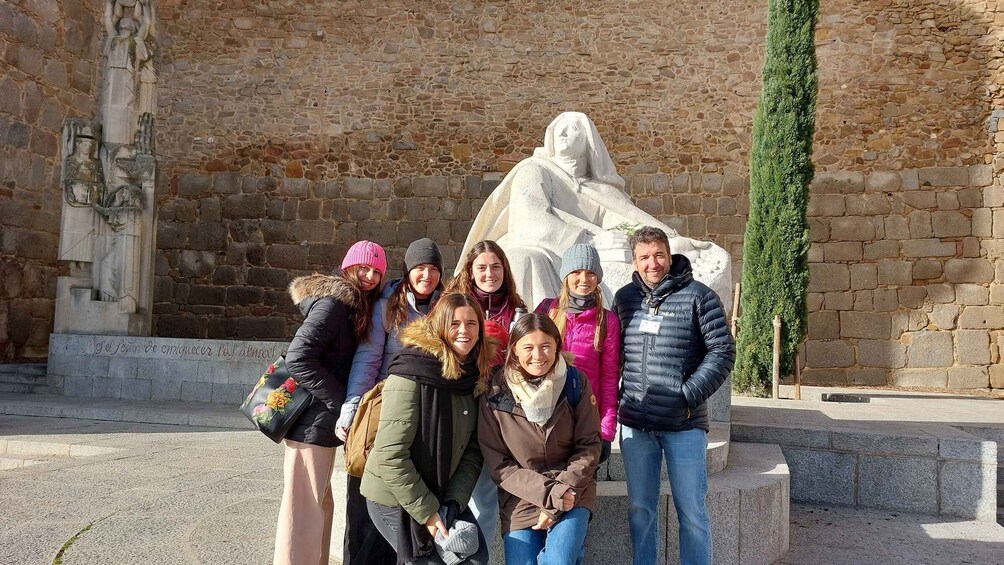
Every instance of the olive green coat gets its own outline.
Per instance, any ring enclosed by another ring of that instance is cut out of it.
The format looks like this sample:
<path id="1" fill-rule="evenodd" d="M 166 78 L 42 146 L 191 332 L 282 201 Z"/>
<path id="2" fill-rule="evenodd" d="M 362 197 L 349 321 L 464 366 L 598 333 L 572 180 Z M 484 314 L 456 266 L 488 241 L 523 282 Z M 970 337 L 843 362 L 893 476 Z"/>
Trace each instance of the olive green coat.
<path id="1" fill-rule="evenodd" d="M 394 507 L 401 506 L 419 523 L 424 523 L 448 500 L 454 500 L 462 510 L 466 508 L 483 464 L 477 433 L 478 401 L 474 395 L 453 395 L 452 412 L 453 417 L 451 471 L 451 477 L 441 500 L 431 492 L 418 473 L 411 458 L 410 450 L 423 418 L 420 408 L 420 385 L 414 381 L 392 374 L 387 379 L 382 392 L 383 397 L 379 425 L 373 447 L 367 458 L 360 489 L 364 497 L 381 505 Z M 402 344 L 420 348 L 435 356 L 437 342 L 405 335 Z"/>

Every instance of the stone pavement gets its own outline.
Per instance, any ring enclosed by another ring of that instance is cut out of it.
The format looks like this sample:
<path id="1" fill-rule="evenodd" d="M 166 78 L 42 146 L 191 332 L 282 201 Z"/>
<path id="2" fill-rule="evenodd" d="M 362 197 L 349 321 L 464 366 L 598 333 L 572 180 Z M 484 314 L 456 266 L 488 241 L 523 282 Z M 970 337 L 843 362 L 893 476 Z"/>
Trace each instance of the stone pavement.
<path id="1" fill-rule="evenodd" d="M 1004 426 L 1004 397 L 990 395 L 970 396 L 940 392 L 915 392 L 904 390 L 869 388 L 801 387 L 802 401 L 793 401 L 793 387 L 782 384 L 778 400 L 732 395 L 732 420 L 779 425 L 800 425 L 854 427 L 876 430 L 888 429 L 905 425 L 937 423 L 968 426 Z M 822 402 L 822 394 L 842 394 L 866 397 L 869 402 Z"/>
<path id="2" fill-rule="evenodd" d="M 218 427 L 121 422 L 124 415 L 145 415 L 146 419 L 161 419 L 187 408 L 181 404 L 125 402 L 87 406 L 78 398 L 28 396 L 18 404 L 18 395 L 5 395 L 0 401 L 0 412 L 17 403 L 22 415 L 0 415 L 0 470 L 0 534 L 0 564 L 51 564 L 62 547 L 63 564 L 233 564 L 268 563 L 271 557 L 275 521 L 281 489 L 281 449 L 253 430 Z M 792 504 L 791 509 L 791 551 L 780 563 L 790 565 L 894 564 L 1004 563 L 1004 528 L 993 524 L 878 511 Z M 231 407 L 201 407 L 200 417 L 215 425 L 243 426 L 242 417 Z M 91 417 L 103 415 L 117 421 L 26 416 L 30 410 L 69 415 L 92 409 Z"/>
<path id="3" fill-rule="evenodd" d="M 955 565 L 959 564 L 998 565 L 1004 564 L 1004 528 L 994 523 L 967 521 L 943 521 L 937 517 L 828 506 L 816 506 L 792 503 L 791 508 L 790 550 L 778 565 Z"/>

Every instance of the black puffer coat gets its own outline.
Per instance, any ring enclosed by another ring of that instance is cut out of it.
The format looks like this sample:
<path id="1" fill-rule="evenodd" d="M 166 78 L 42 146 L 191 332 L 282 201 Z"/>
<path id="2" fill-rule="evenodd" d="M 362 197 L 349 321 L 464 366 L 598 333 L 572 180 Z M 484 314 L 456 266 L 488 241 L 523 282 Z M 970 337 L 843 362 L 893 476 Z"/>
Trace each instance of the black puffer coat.
<path id="1" fill-rule="evenodd" d="M 289 291 L 293 301 L 306 317 L 292 340 L 285 358 L 287 367 L 296 381 L 311 392 L 316 399 L 292 427 L 286 438 L 294 441 L 327 447 L 336 447 L 342 443 L 335 435 L 335 424 L 345 398 L 348 376 L 357 343 L 353 325 L 355 309 L 360 308 L 361 296 L 357 288 L 341 277 L 316 274 L 297 278 L 290 284 Z"/>
<path id="2" fill-rule="evenodd" d="M 670 271 L 654 289 L 650 289 L 635 272 L 632 282 L 617 291 L 612 308 L 620 319 L 622 331 L 623 362 L 617 418 L 621 424 L 644 431 L 686 431 L 694 428 L 709 429 L 706 401 L 724 382 L 732 370 L 736 352 L 720 299 L 708 286 L 694 280 L 689 260 L 684 255 L 673 255 Z M 659 319 L 658 334 L 642 332 L 642 321 L 647 314 L 654 314 Z"/>

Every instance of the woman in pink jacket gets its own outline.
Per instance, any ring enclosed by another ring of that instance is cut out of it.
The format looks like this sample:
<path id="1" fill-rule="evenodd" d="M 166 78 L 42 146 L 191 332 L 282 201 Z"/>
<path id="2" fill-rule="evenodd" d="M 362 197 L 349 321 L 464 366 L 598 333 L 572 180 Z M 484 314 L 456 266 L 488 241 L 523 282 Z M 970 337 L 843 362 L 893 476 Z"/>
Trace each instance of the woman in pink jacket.
<path id="1" fill-rule="evenodd" d="M 616 433 L 616 417 L 620 362 L 620 323 L 615 313 L 604 308 L 600 284 L 603 274 L 597 250 L 588 244 L 576 244 L 567 249 L 563 255 L 559 273 L 563 283 L 559 297 L 542 300 L 535 312 L 547 314 L 555 323 L 563 336 L 564 349 L 574 355 L 574 366 L 585 374 L 597 398 L 601 424 L 601 437 L 603 444 L 601 463 L 609 457 L 611 443 Z"/>

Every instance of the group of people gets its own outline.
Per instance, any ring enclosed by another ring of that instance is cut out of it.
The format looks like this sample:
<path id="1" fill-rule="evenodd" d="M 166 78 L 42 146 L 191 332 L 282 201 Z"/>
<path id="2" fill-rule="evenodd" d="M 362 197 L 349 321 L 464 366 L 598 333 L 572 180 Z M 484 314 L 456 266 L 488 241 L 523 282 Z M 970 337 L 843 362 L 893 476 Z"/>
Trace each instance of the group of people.
<path id="1" fill-rule="evenodd" d="M 630 505 L 629 520 L 635 565 L 656 562 L 660 473 L 664 455 L 680 526 L 681 561 L 686 564 L 711 563 L 710 521 L 706 505 L 707 400 L 729 376 L 736 352 L 718 295 L 694 278 L 688 257 L 671 254 L 668 234 L 656 227 L 641 227 L 629 236 L 634 274 L 607 308 L 600 285 L 605 273 L 595 246 L 573 243 L 563 252 L 559 269 L 560 291 L 528 312 L 504 250 L 491 239 L 471 245 L 455 278 L 444 284 L 442 254 L 429 238 L 413 242 L 404 255 L 404 277 L 384 284 L 388 260 L 379 244 L 363 240 L 350 247 L 337 274 L 299 277 L 290 284 L 290 294 L 305 318 L 288 349 L 286 363 L 295 380 L 316 398 L 284 439 L 284 483 L 274 555 L 275 564 L 327 564 L 334 505 L 330 484 L 336 449 L 347 438 L 363 395 L 383 380 L 379 425 L 361 477 L 348 476 L 343 564 L 484 563 L 499 525 L 507 564 L 582 563 L 588 524 L 595 510 L 597 467 L 608 457 L 619 427 Z"/>

